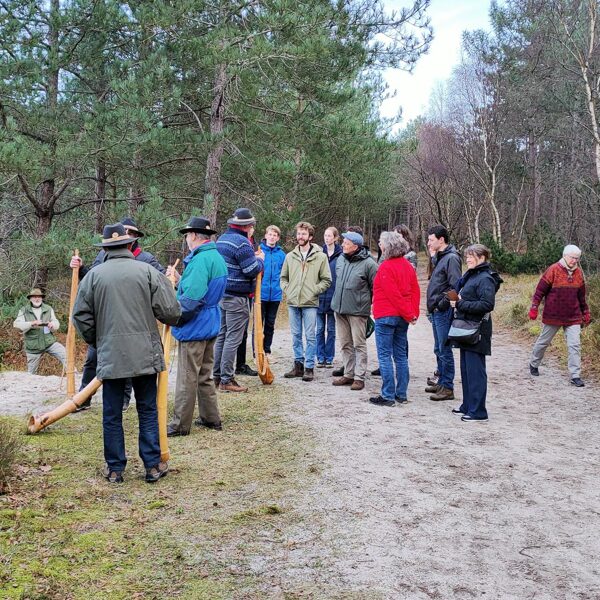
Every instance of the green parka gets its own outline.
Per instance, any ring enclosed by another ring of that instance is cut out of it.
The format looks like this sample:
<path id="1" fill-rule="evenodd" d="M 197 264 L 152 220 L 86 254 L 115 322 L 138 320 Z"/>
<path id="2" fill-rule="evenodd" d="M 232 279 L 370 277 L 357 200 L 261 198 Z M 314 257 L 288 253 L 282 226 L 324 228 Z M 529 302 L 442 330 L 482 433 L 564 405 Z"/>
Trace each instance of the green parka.
<path id="1" fill-rule="evenodd" d="M 181 310 L 171 283 L 165 276 L 150 265 L 135 260 L 133 254 L 126 249 L 108 250 L 104 263 L 90 270 L 81 282 L 74 307 L 73 322 L 81 337 L 90 345 L 98 349 L 97 376 L 101 380 L 133 377 L 157 373 L 165 369 L 162 344 L 156 320 L 172 325 L 176 324 L 181 314 Z"/>
<path id="2" fill-rule="evenodd" d="M 353 255 L 342 254 L 338 259 L 336 267 L 336 287 L 331 304 L 332 311 L 345 315 L 366 316 L 371 315 L 371 309 L 373 289 L 373 282 L 378 268 L 377 264 L 366 247 L 362 247 Z"/>
<path id="3" fill-rule="evenodd" d="M 287 254 L 281 271 L 280 280 L 281 287 L 286 296 L 288 306 L 297 307 L 319 307 L 319 295 L 330 287 L 332 280 L 327 256 L 317 244 L 311 243 L 307 258 L 304 262 L 298 245 L 291 252 Z"/>

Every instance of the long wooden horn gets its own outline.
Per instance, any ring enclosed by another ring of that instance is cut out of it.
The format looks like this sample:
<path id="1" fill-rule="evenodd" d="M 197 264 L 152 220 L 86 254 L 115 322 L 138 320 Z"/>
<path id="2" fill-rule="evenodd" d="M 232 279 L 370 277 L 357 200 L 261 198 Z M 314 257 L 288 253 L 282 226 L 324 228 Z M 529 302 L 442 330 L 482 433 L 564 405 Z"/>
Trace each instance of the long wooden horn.
<path id="1" fill-rule="evenodd" d="M 264 385 L 268 385 L 272 384 L 274 380 L 274 376 L 270 368 L 267 357 L 264 351 L 264 336 L 261 313 L 262 312 L 261 299 L 262 272 L 258 274 L 256 281 L 254 311 L 254 337 L 256 360 L 257 368 L 260 379 Z"/>
<path id="2" fill-rule="evenodd" d="M 95 377 L 87 386 L 72 397 L 67 399 L 60 405 L 51 411 L 40 416 L 33 415 L 29 418 L 28 427 L 28 433 L 34 434 L 44 429 L 44 428 L 76 410 L 97 391 L 103 382 Z"/>
<path id="3" fill-rule="evenodd" d="M 67 388 L 66 392 L 68 397 L 73 397 L 75 394 L 75 345 L 76 341 L 75 332 L 75 328 L 72 322 L 73 311 L 78 287 L 79 277 L 79 266 L 72 268 L 72 274 L 70 294 L 69 316 L 66 343 L 67 364 L 66 368 Z M 75 248 L 74 256 L 79 257 L 79 251 Z"/>
<path id="4" fill-rule="evenodd" d="M 163 327 L 162 341 L 164 353 L 165 370 L 158 374 L 157 399 L 157 405 L 159 432 L 159 440 L 161 455 L 161 462 L 165 462 L 169 460 L 170 456 L 167 433 L 168 407 L 168 377 L 169 361 L 172 337 L 171 334 L 171 327 L 165 323 Z M 174 276 L 170 276 L 169 278 L 174 287 L 176 282 Z M 179 263 L 179 259 L 177 259 L 172 268 L 175 269 Z"/>

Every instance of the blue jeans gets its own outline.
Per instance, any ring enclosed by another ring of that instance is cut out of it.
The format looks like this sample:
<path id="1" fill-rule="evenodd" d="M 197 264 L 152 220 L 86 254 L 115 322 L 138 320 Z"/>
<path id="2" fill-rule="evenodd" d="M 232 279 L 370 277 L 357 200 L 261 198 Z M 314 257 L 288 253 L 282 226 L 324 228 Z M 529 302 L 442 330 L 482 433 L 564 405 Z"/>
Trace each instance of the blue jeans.
<path id="1" fill-rule="evenodd" d="M 427 314 L 427 318 L 432 325 L 433 334 L 434 340 L 434 344 L 433 349 L 436 360 L 436 369 L 437 373 L 440 373 L 440 360 L 439 356 L 438 347 L 437 336 L 435 327 L 433 327 L 433 318 L 432 314 Z"/>
<path id="2" fill-rule="evenodd" d="M 316 341 L 316 331 L 317 307 L 288 307 L 290 327 L 292 335 L 294 358 L 295 362 L 302 362 L 306 368 L 313 369 L 315 365 Z M 303 341 L 303 332 L 306 345 L 304 349 Z"/>
<path id="3" fill-rule="evenodd" d="M 103 424 L 104 454 L 106 463 L 111 471 L 123 471 L 127 463 L 123 427 L 122 423 L 124 391 L 128 379 L 104 379 L 103 384 Z M 158 430 L 157 401 L 157 378 L 156 374 L 135 377 L 131 378 L 136 398 L 136 405 L 139 423 L 139 454 L 145 467 L 152 468 L 160 462 L 160 451 Z"/>
<path id="4" fill-rule="evenodd" d="M 333 362 L 335 353 L 336 325 L 334 311 L 329 311 L 325 313 L 317 313 L 316 337 L 317 341 L 317 347 L 316 351 L 317 359 L 320 363 L 327 362 Z"/>
<path id="5" fill-rule="evenodd" d="M 451 308 L 446 311 L 434 311 L 432 315 L 432 322 L 435 344 L 437 349 L 436 354 L 438 358 L 438 369 L 440 374 L 437 384 L 445 388 L 453 390 L 454 386 L 455 367 L 453 351 L 451 346 L 446 344 L 454 310 Z"/>
<path id="6" fill-rule="evenodd" d="M 462 349 L 461 348 L 460 353 L 461 375 L 462 381 L 463 401 L 460 407 L 461 412 L 475 419 L 486 419 L 488 416 L 486 408 L 487 384 L 486 359 L 486 355 Z"/>
<path id="7" fill-rule="evenodd" d="M 407 337 L 408 323 L 401 317 L 383 317 L 375 320 L 375 331 L 377 352 L 382 381 L 381 396 L 387 400 L 398 398 L 406 399 L 409 380 L 409 370 L 407 354 Z M 394 377 L 394 363 L 397 371 Z"/>

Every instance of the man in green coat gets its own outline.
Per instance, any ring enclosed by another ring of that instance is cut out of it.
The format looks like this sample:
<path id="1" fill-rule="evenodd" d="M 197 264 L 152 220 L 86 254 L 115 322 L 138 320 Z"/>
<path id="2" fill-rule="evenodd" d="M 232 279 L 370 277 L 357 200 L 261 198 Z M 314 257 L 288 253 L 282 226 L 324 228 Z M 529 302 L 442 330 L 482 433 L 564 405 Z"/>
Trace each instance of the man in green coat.
<path id="1" fill-rule="evenodd" d="M 38 288 L 34 288 L 28 295 L 29 304 L 21 308 L 12 326 L 23 332 L 28 371 L 36 375 L 42 355 L 47 353 L 56 358 L 66 367 L 66 349 L 56 339 L 53 332 L 58 331 L 60 325 L 51 306 L 44 303 L 45 294 Z"/>
<path id="2" fill-rule="evenodd" d="M 103 420 L 105 468 L 104 474 L 110 483 L 121 483 L 127 462 L 122 421 L 124 390 L 127 378 L 131 378 L 135 394 L 139 421 L 139 453 L 146 469 L 146 481 L 153 482 L 167 474 L 168 464 L 160 462 L 157 408 L 156 404 L 157 374 L 165 368 L 162 344 L 156 321 L 175 326 L 182 312 L 170 282 L 164 275 L 148 264 L 137 261 L 131 251 L 135 238 L 127 234 L 123 225 L 119 223 L 104 227 L 101 246 L 106 252 L 105 261 L 87 274 L 81 282 L 73 310 L 73 323 L 83 339 L 97 350 L 97 377 L 103 381 Z"/>
<path id="3" fill-rule="evenodd" d="M 288 306 L 290 327 L 293 341 L 294 365 L 291 370 L 284 375 L 287 378 L 301 377 L 304 381 L 312 381 L 314 377 L 314 368 L 316 349 L 316 324 L 319 295 L 330 287 L 332 280 L 327 256 L 319 245 L 312 243 L 314 228 L 309 222 L 299 222 L 296 226 L 296 239 L 298 244 L 285 258 L 280 277 L 281 287 L 286 296 Z M 306 342 L 305 348 L 302 337 L 303 329 Z"/>

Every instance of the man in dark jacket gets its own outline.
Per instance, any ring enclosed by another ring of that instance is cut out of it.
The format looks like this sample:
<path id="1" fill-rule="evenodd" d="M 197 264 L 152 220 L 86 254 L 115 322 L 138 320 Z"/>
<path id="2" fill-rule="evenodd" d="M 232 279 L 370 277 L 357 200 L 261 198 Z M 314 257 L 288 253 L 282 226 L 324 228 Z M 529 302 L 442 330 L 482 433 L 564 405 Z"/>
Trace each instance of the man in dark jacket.
<path id="1" fill-rule="evenodd" d="M 450 400 L 455 398 L 453 392 L 455 369 L 454 358 L 452 347 L 446 343 L 453 315 L 453 310 L 446 295 L 447 291 L 454 290 L 462 275 L 462 263 L 461 258 L 454 246 L 449 244 L 449 234 L 446 228 L 440 225 L 436 225 L 428 230 L 428 251 L 435 253 L 435 265 L 427 289 L 427 310 L 431 315 L 431 319 L 440 374 L 436 385 L 428 386 L 425 390 L 433 395 L 429 396 L 433 401 Z"/>
<path id="2" fill-rule="evenodd" d="M 146 481 L 153 482 L 167 474 L 168 464 L 160 462 L 160 453 L 156 399 L 157 391 L 157 374 L 165 368 L 162 344 L 156 320 L 175 326 L 182 313 L 170 282 L 166 277 L 148 264 L 136 261 L 132 251 L 135 239 L 127 234 L 121 223 L 104 227 L 101 245 L 106 252 L 105 262 L 90 271 L 82 281 L 76 299 L 73 312 L 73 322 L 78 332 L 88 344 L 97 350 L 97 377 L 103 381 L 103 421 L 105 466 L 104 475 L 110 483 L 121 483 L 127 462 L 122 421 L 123 395 L 126 379 L 131 378 L 136 397 L 140 431 L 139 436 L 139 453 L 146 469 Z"/>
<path id="3" fill-rule="evenodd" d="M 130 217 L 126 217 L 121 220 L 127 234 L 133 238 L 132 252 L 136 260 L 150 265 L 162 273 L 165 273 L 165 269 L 151 253 L 142 250 L 139 244 L 139 239 L 145 235 L 137 226 L 134 220 Z M 82 378 L 80 390 L 86 387 L 96 376 L 97 357 L 95 348 L 89 346 L 83 368 Z M 106 259 L 106 253 L 104 249 L 101 249 L 90 267 L 86 267 L 79 256 L 72 256 L 70 263 L 71 268 L 79 267 L 79 281 L 92 269 L 103 263 Z M 123 410 L 127 410 L 130 403 L 132 388 L 131 382 L 127 382 L 124 389 L 124 399 Z M 91 399 L 81 405 L 78 411 L 89 409 L 91 405 Z"/>
<path id="4" fill-rule="evenodd" d="M 340 345 L 344 364 L 343 375 L 333 381 L 333 385 L 338 386 L 351 385 L 350 390 L 363 390 L 367 369 L 366 325 L 371 310 L 373 283 L 377 270 L 377 265 L 364 245 L 363 236 L 355 232 L 342 233 L 343 240 L 342 247 L 343 253 L 336 264 L 336 288 L 333 295 L 331 306 L 335 313 L 338 338 Z"/>
<path id="5" fill-rule="evenodd" d="M 221 391 L 228 392 L 246 392 L 248 388 L 237 383 L 234 377 L 234 361 L 248 323 L 250 314 L 249 297 L 254 291 L 256 276 L 264 269 L 264 255 L 261 250 L 255 253 L 248 237 L 249 230 L 256 225 L 256 220 L 249 209 L 241 208 L 235 211 L 233 217 L 228 220 L 229 229 L 221 235 L 216 244 L 218 250 L 227 265 L 228 274 L 225 294 L 220 304 L 221 310 L 221 324 L 215 347 L 215 361 L 213 373 L 215 381 Z"/>

